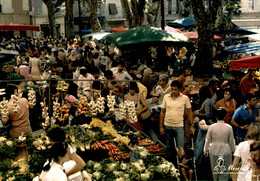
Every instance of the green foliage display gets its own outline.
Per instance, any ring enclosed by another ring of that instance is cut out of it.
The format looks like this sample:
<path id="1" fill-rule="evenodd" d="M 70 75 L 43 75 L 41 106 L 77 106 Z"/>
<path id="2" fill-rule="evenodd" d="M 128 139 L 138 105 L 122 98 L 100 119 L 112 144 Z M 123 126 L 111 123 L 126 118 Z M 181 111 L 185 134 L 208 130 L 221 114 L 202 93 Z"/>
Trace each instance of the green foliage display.
<path id="1" fill-rule="evenodd" d="M 14 80 L 21 79 L 25 79 L 24 76 L 16 73 L 8 73 L 7 76 L 7 80 L 13 80 L 16 79 Z"/>
<path id="2" fill-rule="evenodd" d="M 150 153 L 145 147 L 135 146 L 134 153 L 139 155 L 139 159 L 135 161 L 123 160 L 116 161 L 107 157 L 99 162 L 90 160 L 86 164 L 85 170 L 92 175 L 93 180 L 105 180 L 118 181 L 122 180 L 127 181 L 143 180 L 147 180 L 147 181 L 159 178 L 163 178 L 176 179 L 180 175 L 173 165 L 173 164 L 167 161 L 163 158 Z M 28 137 L 25 139 L 6 139 L 2 137 L 0 139 L 0 179 L 7 180 L 23 181 L 24 180 L 32 180 L 37 175 L 41 173 L 44 164 L 49 157 L 49 148 L 51 147 L 51 143 L 44 131 L 39 137 Z M 92 144 L 98 141 L 107 140 L 118 147 L 121 152 L 134 152 L 128 146 L 123 143 L 114 141 L 114 137 L 110 135 L 103 135 L 103 130 L 98 127 L 92 128 L 85 128 L 78 126 L 68 126 L 63 128 L 66 134 L 66 140 L 75 150 L 83 152 L 86 150 L 90 150 Z M 16 149 L 22 144 L 27 148 L 29 156 L 27 163 L 16 160 Z M 128 136 L 126 132 L 124 136 Z"/>

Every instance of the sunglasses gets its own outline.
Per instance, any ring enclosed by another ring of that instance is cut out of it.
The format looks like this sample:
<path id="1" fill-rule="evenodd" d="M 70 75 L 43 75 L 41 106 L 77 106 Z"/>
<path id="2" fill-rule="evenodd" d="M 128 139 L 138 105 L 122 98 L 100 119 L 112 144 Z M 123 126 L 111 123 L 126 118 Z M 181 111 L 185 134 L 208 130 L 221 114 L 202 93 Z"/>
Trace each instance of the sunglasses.
<path id="1" fill-rule="evenodd" d="M 152 96 L 158 98 L 161 96 Z"/>

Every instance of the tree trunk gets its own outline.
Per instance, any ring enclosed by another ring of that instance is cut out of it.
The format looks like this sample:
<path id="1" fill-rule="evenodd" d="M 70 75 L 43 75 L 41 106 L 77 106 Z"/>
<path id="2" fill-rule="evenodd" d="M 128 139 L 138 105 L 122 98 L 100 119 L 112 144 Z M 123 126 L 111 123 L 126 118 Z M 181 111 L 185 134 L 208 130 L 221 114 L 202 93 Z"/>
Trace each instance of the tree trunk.
<path id="1" fill-rule="evenodd" d="M 213 64 L 212 66 L 213 56 L 214 34 L 216 30 L 216 26 L 217 14 L 218 11 L 221 6 L 221 1 L 211 1 L 212 3 L 209 7 L 209 8 L 208 12 L 204 7 L 203 0 L 192 0 L 191 3 L 198 33 L 199 38 L 198 41 L 198 50 L 195 65 L 195 69 L 199 71 L 193 72 L 195 76 L 210 77 L 212 76 Z M 200 75 L 196 75 L 196 72 L 198 74 Z"/>
<path id="2" fill-rule="evenodd" d="M 54 5 L 52 4 L 52 0 L 48 0 L 44 1 L 44 2 L 47 7 L 48 13 L 49 26 L 50 30 L 50 35 L 54 38 L 58 37 L 57 36 L 56 26 L 55 21 L 54 9 Z"/>
<path id="3" fill-rule="evenodd" d="M 101 31 L 101 26 L 99 20 L 97 16 L 97 12 L 96 8 L 97 2 L 96 0 L 87 0 L 87 1 L 89 12 L 90 19 L 91 31 L 93 33 Z"/>
<path id="4" fill-rule="evenodd" d="M 126 17 L 127 26 L 130 28 L 134 27 L 133 26 L 132 20 L 133 22 L 133 16 L 130 9 L 128 2 L 128 0 L 121 0 L 122 9 L 123 9 L 125 17 Z"/>
<path id="5" fill-rule="evenodd" d="M 66 21 L 65 19 L 66 23 L 66 37 L 69 39 L 73 39 L 74 37 L 74 21 L 73 10 L 73 6 L 74 0 L 67 0 L 65 1 L 66 11 L 66 19 L 65 17 Z"/>
<path id="6" fill-rule="evenodd" d="M 177 11 L 179 19 L 183 18 L 182 17 L 182 7 L 181 2 L 182 4 L 181 0 L 177 0 Z"/>
<path id="7" fill-rule="evenodd" d="M 158 0 L 157 5 L 158 3 L 158 8 L 156 12 L 154 23 L 154 26 L 157 27 L 161 27 L 161 4 Z"/>
<path id="8" fill-rule="evenodd" d="M 141 26 L 143 24 L 144 20 L 144 12 L 145 0 L 139 0 L 137 3 L 137 0 L 131 0 L 131 8 L 133 15 L 133 25 L 134 27 Z"/>

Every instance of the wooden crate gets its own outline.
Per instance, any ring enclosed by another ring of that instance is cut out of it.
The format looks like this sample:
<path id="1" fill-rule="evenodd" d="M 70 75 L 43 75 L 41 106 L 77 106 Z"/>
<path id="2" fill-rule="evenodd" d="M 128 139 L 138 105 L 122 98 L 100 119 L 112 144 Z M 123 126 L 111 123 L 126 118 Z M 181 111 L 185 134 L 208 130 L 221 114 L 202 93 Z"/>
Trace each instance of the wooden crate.
<path id="1" fill-rule="evenodd" d="M 3 71 L 7 73 L 13 72 L 14 70 L 14 65 L 4 65 L 3 67 Z"/>

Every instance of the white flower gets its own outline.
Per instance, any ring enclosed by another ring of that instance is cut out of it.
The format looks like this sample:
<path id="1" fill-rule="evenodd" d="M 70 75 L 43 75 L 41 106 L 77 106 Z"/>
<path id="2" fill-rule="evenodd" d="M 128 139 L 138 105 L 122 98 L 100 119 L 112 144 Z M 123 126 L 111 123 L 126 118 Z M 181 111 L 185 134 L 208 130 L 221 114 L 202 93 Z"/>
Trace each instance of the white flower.
<path id="1" fill-rule="evenodd" d="M 129 174 L 125 173 L 123 176 L 124 179 L 129 179 Z"/>
<path id="2" fill-rule="evenodd" d="M 95 164 L 94 163 L 92 160 L 88 160 L 90 161 L 87 161 L 86 165 L 88 166 L 86 167 L 91 167 Z"/>
<path id="3" fill-rule="evenodd" d="M 98 171 L 102 170 L 102 164 L 100 163 L 95 163 L 93 167 L 94 170 Z"/>
<path id="4" fill-rule="evenodd" d="M 125 179 L 121 177 L 118 178 L 117 177 L 115 181 L 125 181 Z"/>
<path id="5" fill-rule="evenodd" d="M 6 145 L 10 147 L 12 147 L 13 142 L 11 141 L 6 141 Z"/>
<path id="6" fill-rule="evenodd" d="M 22 142 L 27 138 L 23 136 L 23 132 L 18 138 L 21 142 Z"/>
<path id="7" fill-rule="evenodd" d="M 42 145 L 41 148 L 42 150 L 46 150 L 46 147 Z"/>
<path id="8" fill-rule="evenodd" d="M 141 158 L 146 158 L 148 154 L 148 151 L 147 153 L 148 149 L 147 151 L 145 150 L 144 150 L 139 153 L 139 154 Z"/>
<path id="9" fill-rule="evenodd" d="M 101 178 L 101 173 L 96 171 L 97 172 L 92 173 L 92 177 L 96 180 L 100 180 Z"/>
<path id="10" fill-rule="evenodd" d="M 113 173 L 116 177 L 120 177 L 124 176 L 124 172 L 120 171 L 113 171 Z"/>
<path id="11" fill-rule="evenodd" d="M 7 140 L 5 137 L 0 137 L 0 142 Z"/>
<path id="12" fill-rule="evenodd" d="M 118 164 L 116 163 L 109 163 L 111 164 L 107 164 L 107 171 L 112 172 L 117 169 Z"/>
<path id="13" fill-rule="evenodd" d="M 163 171 L 163 166 L 164 168 L 163 164 L 159 164 L 161 165 L 157 165 L 155 169 L 157 171 L 155 172 L 162 173 Z"/>
<path id="14" fill-rule="evenodd" d="M 127 164 L 125 163 L 121 163 L 120 168 L 123 170 L 127 170 Z"/>
<path id="15" fill-rule="evenodd" d="M 146 173 L 141 173 L 141 180 L 145 181 L 150 179 L 151 175 L 151 172 L 149 171 L 144 172 Z"/>
<path id="16" fill-rule="evenodd" d="M 137 162 L 133 162 L 132 165 L 135 170 L 139 172 L 141 172 L 145 170 L 145 167 L 139 164 L 141 163 Z"/>

